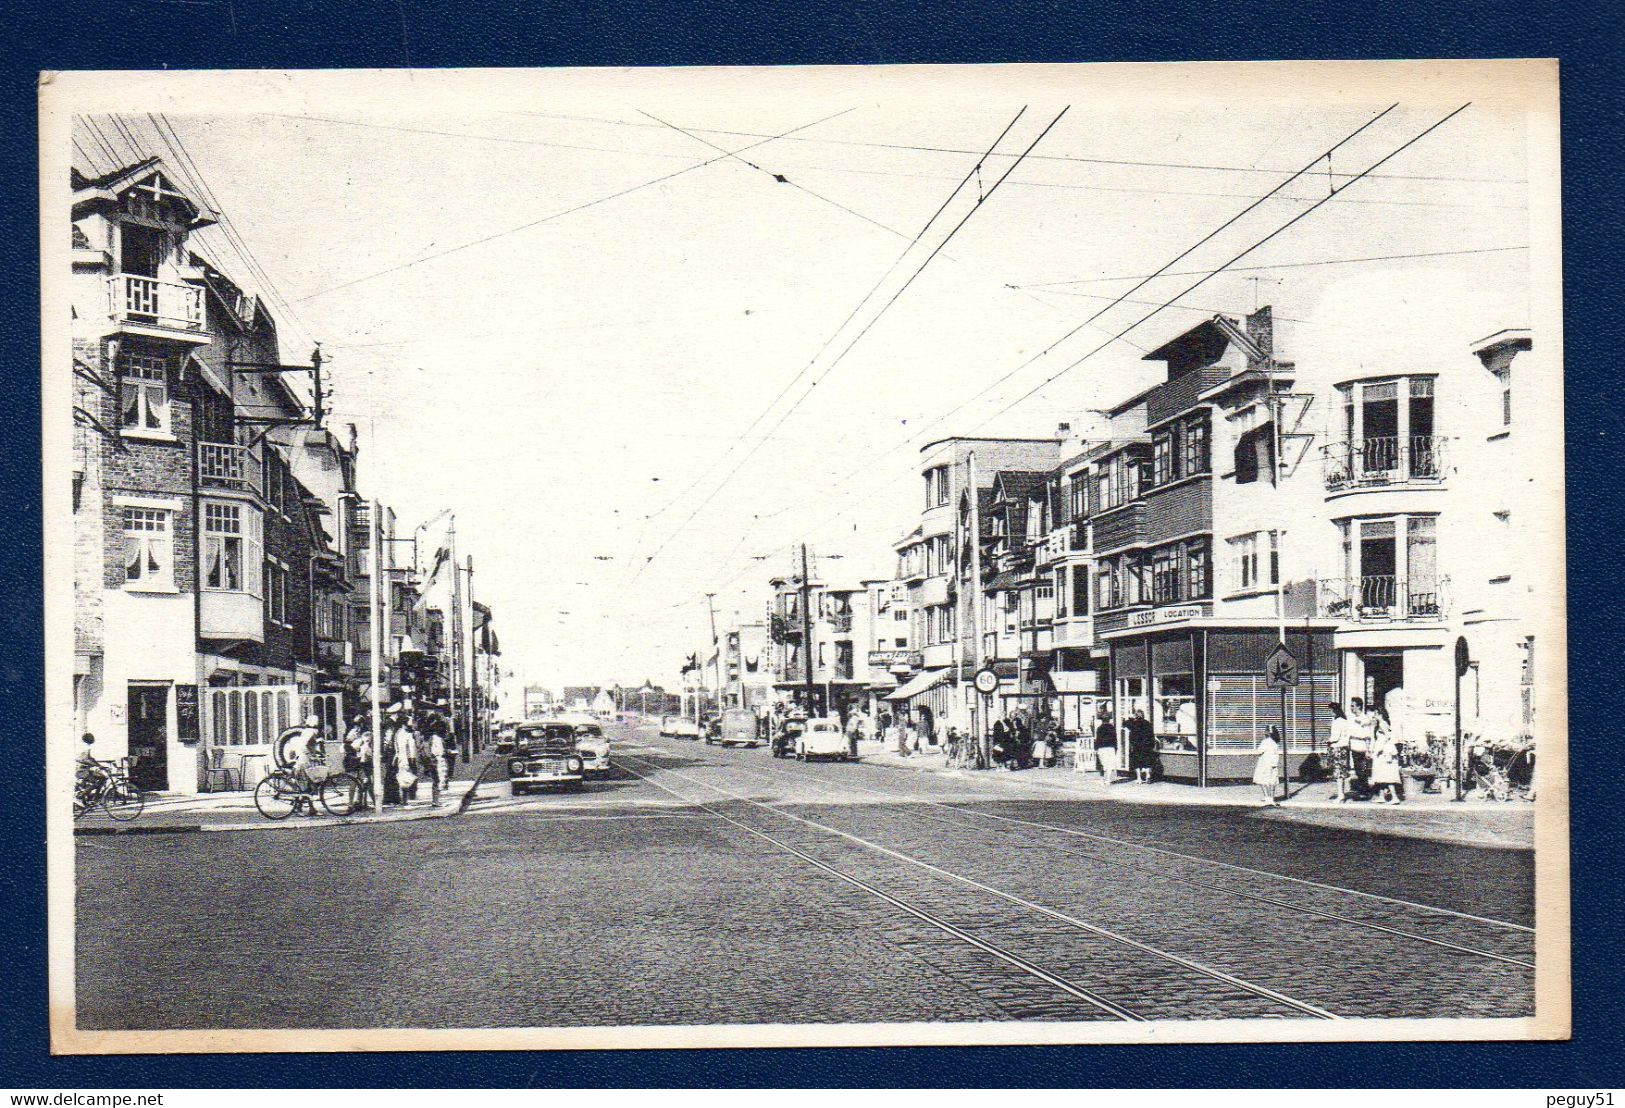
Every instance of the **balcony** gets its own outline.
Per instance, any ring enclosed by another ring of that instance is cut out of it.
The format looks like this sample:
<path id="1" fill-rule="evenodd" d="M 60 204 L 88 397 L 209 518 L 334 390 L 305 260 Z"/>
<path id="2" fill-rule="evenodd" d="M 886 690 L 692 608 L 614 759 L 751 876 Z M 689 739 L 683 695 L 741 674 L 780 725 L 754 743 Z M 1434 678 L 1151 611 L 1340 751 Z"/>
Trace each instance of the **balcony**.
<path id="1" fill-rule="evenodd" d="M 258 493 L 261 471 L 259 459 L 250 453 L 248 447 L 234 444 L 199 442 L 197 446 L 199 483 L 204 488 Z"/>
<path id="2" fill-rule="evenodd" d="M 207 342 L 202 290 L 192 285 L 162 281 L 156 278 L 131 274 L 117 274 L 109 278 L 110 313 L 116 322 L 167 337 L 184 337 L 192 341 Z"/>
<path id="3" fill-rule="evenodd" d="M 830 629 L 833 633 L 848 633 L 852 630 L 853 622 L 853 615 L 849 612 L 831 614 L 827 618 Z"/>
<path id="4" fill-rule="evenodd" d="M 1097 552 L 1107 552 L 1131 546 L 1144 541 L 1146 529 L 1146 504 L 1142 501 L 1136 500 L 1095 516 L 1093 535 Z"/>
<path id="5" fill-rule="evenodd" d="M 261 643 L 265 642 L 264 627 L 264 603 L 260 597 L 248 592 L 212 590 L 206 589 L 199 594 L 199 636 L 206 640 L 229 643 Z"/>
<path id="6" fill-rule="evenodd" d="M 1070 526 L 1068 534 L 1068 547 L 1071 552 L 1083 552 L 1089 549 L 1090 528 L 1088 517 L 1074 521 Z"/>
<path id="7" fill-rule="evenodd" d="M 1366 576 L 1357 578 L 1324 580 L 1320 582 L 1320 606 L 1323 614 L 1357 623 L 1432 622 L 1441 621 L 1448 613 L 1448 577 L 1420 577 Z"/>
<path id="8" fill-rule="evenodd" d="M 1433 484 L 1442 481 L 1446 472 L 1446 439 L 1442 436 L 1423 435 L 1406 437 L 1388 436 L 1367 438 L 1354 442 L 1333 443 L 1322 448 L 1324 484 L 1329 493 L 1376 487 Z"/>
<path id="9" fill-rule="evenodd" d="M 317 658 L 319 663 L 325 666 L 340 667 L 354 666 L 355 657 L 354 644 L 348 640 L 323 637 L 317 637 Z"/>

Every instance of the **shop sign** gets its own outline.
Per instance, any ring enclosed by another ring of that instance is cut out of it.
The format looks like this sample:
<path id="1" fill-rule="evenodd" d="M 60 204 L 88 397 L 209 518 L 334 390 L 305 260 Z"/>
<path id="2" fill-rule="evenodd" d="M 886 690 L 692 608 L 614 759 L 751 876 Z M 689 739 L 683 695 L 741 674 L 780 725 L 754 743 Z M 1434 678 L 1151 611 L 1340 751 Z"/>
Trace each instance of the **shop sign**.
<path id="1" fill-rule="evenodd" d="M 1202 618 L 1206 613 L 1201 606 L 1182 606 L 1180 607 L 1168 607 L 1133 613 L 1130 615 L 1129 626 L 1145 626 L 1155 623 L 1170 622 Z"/>
<path id="2" fill-rule="evenodd" d="M 921 665 L 922 657 L 920 652 L 904 650 L 875 650 L 868 652 L 867 662 L 870 667 L 885 668 L 900 666 L 907 666 L 917 668 Z"/>
<path id="3" fill-rule="evenodd" d="M 176 727 L 178 741 L 185 744 L 196 744 L 200 738 L 199 715 L 199 690 L 197 684 L 177 684 L 175 688 L 176 714 Z"/>

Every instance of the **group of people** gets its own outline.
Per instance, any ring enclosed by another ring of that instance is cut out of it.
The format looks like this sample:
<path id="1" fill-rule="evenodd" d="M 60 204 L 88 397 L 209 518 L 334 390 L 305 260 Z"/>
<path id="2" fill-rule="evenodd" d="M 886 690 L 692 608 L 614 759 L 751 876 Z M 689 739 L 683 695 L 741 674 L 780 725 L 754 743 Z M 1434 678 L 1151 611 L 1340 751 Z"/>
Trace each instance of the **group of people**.
<path id="1" fill-rule="evenodd" d="M 1404 801 L 1401 761 L 1403 740 L 1385 708 L 1376 704 L 1368 706 L 1362 697 L 1353 697 L 1347 713 L 1335 702 L 1328 705 L 1332 718 L 1329 745 L 1332 772 L 1339 804 L 1366 797 L 1377 803 L 1399 804 Z"/>
<path id="2" fill-rule="evenodd" d="M 426 782 L 431 805 L 438 806 L 449 783 L 458 751 L 447 715 L 431 709 L 419 710 L 411 700 L 393 702 L 382 711 L 380 774 L 383 788 L 383 802 L 387 807 L 417 801 Z M 371 712 L 364 711 L 356 713 L 344 738 L 344 768 L 361 778 L 364 789 L 371 790 L 374 754 Z"/>
<path id="3" fill-rule="evenodd" d="M 1021 770 L 1036 767 L 1047 767 L 1055 764 L 1057 756 L 1057 734 L 1053 719 L 1044 713 L 1030 719 L 1028 713 L 1019 710 L 994 721 L 989 731 L 991 763 L 994 767 L 1009 770 Z"/>
<path id="4" fill-rule="evenodd" d="M 1121 737 L 1115 723 L 1110 705 L 1102 703 L 1099 707 L 1093 730 L 1094 766 L 1108 786 L 1116 782 L 1120 763 L 1119 742 L 1126 742 L 1129 749 L 1129 764 L 1134 770 L 1138 781 L 1148 783 L 1161 778 L 1161 765 L 1153 726 L 1141 707 L 1132 708 L 1129 719 L 1123 722 Z M 1074 768 L 1081 772 L 1089 768 L 1087 759 L 1079 757 Z"/>

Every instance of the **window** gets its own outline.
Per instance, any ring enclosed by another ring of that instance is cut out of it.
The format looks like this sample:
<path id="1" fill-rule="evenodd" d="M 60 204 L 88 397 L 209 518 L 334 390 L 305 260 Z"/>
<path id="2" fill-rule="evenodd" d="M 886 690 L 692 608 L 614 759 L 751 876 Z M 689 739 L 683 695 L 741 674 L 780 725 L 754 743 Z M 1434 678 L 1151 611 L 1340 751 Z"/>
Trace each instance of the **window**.
<path id="1" fill-rule="evenodd" d="M 1087 472 L 1071 476 L 1068 486 L 1070 502 L 1070 516 L 1072 520 L 1082 520 L 1088 516 L 1088 497 L 1089 477 Z"/>
<path id="2" fill-rule="evenodd" d="M 1188 421 L 1182 428 L 1182 439 L 1183 455 L 1182 476 L 1188 476 L 1208 473 L 1210 468 L 1209 425 L 1205 416 Z"/>
<path id="3" fill-rule="evenodd" d="M 204 503 L 204 587 L 210 589 L 232 591 L 240 591 L 244 589 L 243 568 L 243 529 L 241 508 L 236 505 Z"/>
<path id="4" fill-rule="evenodd" d="M 1204 599 L 1210 596 L 1211 582 L 1208 540 L 1202 539 L 1189 542 L 1185 550 L 1185 599 L 1190 600 Z"/>
<path id="5" fill-rule="evenodd" d="M 1172 430 L 1162 432 L 1156 436 L 1153 442 L 1153 484 L 1159 486 L 1169 483 L 1178 477 L 1174 467 L 1174 439 Z"/>
<path id="6" fill-rule="evenodd" d="M 1154 603 L 1165 604 L 1179 600 L 1178 573 L 1179 569 L 1178 552 L 1177 547 L 1166 547 L 1155 552 L 1152 562 L 1152 598 Z"/>
<path id="7" fill-rule="evenodd" d="M 926 490 L 926 508 L 938 507 L 947 504 L 950 494 L 950 475 L 948 466 L 938 466 L 926 471 L 924 475 Z"/>
<path id="8" fill-rule="evenodd" d="M 1089 570 L 1088 566 L 1078 565 L 1071 568 L 1073 576 L 1072 601 L 1072 616 L 1085 616 L 1089 614 L 1089 584 L 1088 580 Z"/>
<path id="9" fill-rule="evenodd" d="M 1197 712 L 1193 674 L 1168 674 L 1156 676 L 1154 682 L 1152 721 L 1159 748 L 1164 751 L 1196 750 Z"/>
<path id="10" fill-rule="evenodd" d="M 1238 588 L 1243 590 L 1255 587 L 1259 582 L 1258 565 L 1257 538 L 1255 534 L 1247 534 L 1229 540 L 1234 575 Z"/>
<path id="11" fill-rule="evenodd" d="M 1268 534 L 1269 558 L 1268 569 L 1269 575 L 1268 580 L 1272 585 L 1281 581 L 1280 572 L 1279 532 L 1271 530 Z"/>
<path id="12" fill-rule="evenodd" d="M 121 426 L 126 429 L 166 433 L 170 423 L 169 400 L 167 385 L 167 364 L 163 358 L 137 353 L 126 353 L 119 356 Z"/>
<path id="13" fill-rule="evenodd" d="M 125 507 L 123 512 L 125 587 L 135 591 L 165 591 L 174 589 L 172 552 L 173 548 L 170 524 L 171 512 L 165 509 Z"/>
<path id="14" fill-rule="evenodd" d="M 286 625 L 287 619 L 287 569 L 279 563 L 268 559 L 264 564 L 265 602 L 266 619 L 277 624 Z"/>
<path id="15" fill-rule="evenodd" d="M 1097 607 L 1104 610 L 1117 607 L 1119 580 L 1115 562 L 1102 562 L 1098 570 L 1096 580 L 1097 584 L 1096 601 Z"/>
<path id="16" fill-rule="evenodd" d="M 894 620 L 900 622 L 908 620 L 908 614 L 907 609 L 899 608 L 894 611 Z"/>

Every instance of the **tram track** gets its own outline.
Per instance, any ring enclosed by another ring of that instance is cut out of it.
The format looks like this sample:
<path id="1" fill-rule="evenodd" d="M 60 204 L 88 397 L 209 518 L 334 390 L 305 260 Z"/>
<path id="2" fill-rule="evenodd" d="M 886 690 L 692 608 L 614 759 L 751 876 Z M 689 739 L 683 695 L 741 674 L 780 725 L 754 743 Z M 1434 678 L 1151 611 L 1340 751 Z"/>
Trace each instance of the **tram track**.
<path id="1" fill-rule="evenodd" d="M 1099 866 L 1134 869 L 1162 882 L 1198 889 L 1387 936 L 1533 971 L 1534 961 L 1514 953 L 1492 950 L 1320 907 L 1171 873 L 1152 863 L 1110 858 L 1034 839 L 1016 828 L 1065 834 L 1173 857 L 1183 863 L 1202 864 L 1297 883 L 1301 880 L 1170 851 L 1125 840 L 1031 820 L 1022 820 L 950 804 L 913 792 L 905 800 L 873 788 L 844 781 L 837 786 L 812 775 L 790 775 L 725 762 L 709 763 L 780 784 L 804 784 L 829 794 L 843 790 L 881 797 L 876 806 L 895 810 L 910 809 L 910 814 L 920 816 L 936 824 L 973 831 L 975 824 L 919 811 L 921 806 L 995 822 L 992 829 L 1018 835 L 1024 843 Z M 1388 898 L 1376 897 L 1385 903 L 1472 922 L 1514 933 L 1532 933 L 1532 929 L 1514 923 Z M 1357 896 L 1377 896 L 1318 882 L 1305 882 L 1321 891 Z"/>
<path id="2" fill-rule="evenodd" d="M 1342 1018 L 1330 1010 L 1175 952 L 1168 951 L 909 854 L 639 757 L 622 756 L 620 766 L 647 783 L 904 912 L 940 932 L 1114 1018 L 1133 1020 L 1179 1018 Z M 1024 935 L 1042 951 L 1042 961 L 986 937 L 986 931 L 997 928 L 1004 935 Z M 1110 994 L 1132 987 L 1140 997 L 1153 996 L 1160 1011 L 1145 1012 L 1148 1002 L 1113 998 Z M 669 786 L 670 777 L 722 799 L 707 801 Z M 776 821 L 771 831 L 740 817 L 746 813 Z M 1053 942 L 1057 925 L 1074 935 L 1074 945 Z M 718 803 L 740 806 L 737 812 L 722 811 Z M 725 767 L 728 763 L 700 762 L 701 767 Z M 839 856 L 832 862 L 827 853 L 833 848 Z M 1092 974 L 1099 982 L 1079 980 Z"/>

